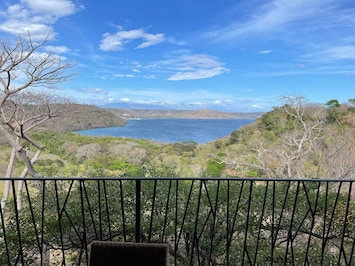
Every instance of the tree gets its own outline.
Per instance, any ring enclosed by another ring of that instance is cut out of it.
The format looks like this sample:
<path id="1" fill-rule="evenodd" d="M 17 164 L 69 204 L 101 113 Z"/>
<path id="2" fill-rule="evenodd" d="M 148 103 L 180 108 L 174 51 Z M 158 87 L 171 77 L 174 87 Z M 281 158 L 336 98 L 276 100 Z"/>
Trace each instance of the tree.
<path id="1" fill-rule="evenodd" d="M 69 102 L 43 90 L 49 88 L 53 89 L 57 84 L 65 81 L 74 74 L 68 71 L 73 65 L 62 61 L 60 57 L 46 53 L 41 53 L 40 50 L 50 41 L 48 36 L 42 41 L 38 42 L 34 42 L 29 34 L 27 37 L 20 37 L 14 42 L 5 38 L 0 44 L 0 113 L 1 117 L 0 132 L 12 147 L 6 177 L 12 177 L 14 164 L 17 154 L 21 158 L 24 163 L 25 167 L 21 175 L 24 177 L 28 174 L 36 178 L 37 174 L 33 167 L 33 163 L 37 160 L 43 148 L 40 144 L 31 139 L 28 134 L 29 131 L 68 110 L 66 104 Z M 2 202 L 1 200 L 2 211 L 4 209 L 10 185 L 9 180 L 5 185 Z M 34 147 L 37 151 L 30 160 L 28 149 Z"/>
<path id="2" fill-rule="evenodd" d="M 349 99 L 348 101 L 350 105 L 348 108 L 348 111 L 352 113 L 355 113 L 355 98 L 351 98 L 353 99 Z"/>
<path id="3" fill-rule="evenodd" d="M 339 101 L 335 99 L 334 99 L 327 101 L 325 105 L 326 105 L 328 109 L 335 108 L 341 107 L 340 106 Z"/>
<path id="4" fill-rule="evenodd" d="M 327 120 L 329 123 L 333 123 L 335 122 L 338 124 L 340 124 L 341 119 L 345 114 L 344 110 L 341 110 L 341 104 L 335 99 L 334 99 L 327 101 L 326 104 L 325 104 L 328 111 L 328 115 Z"/>
<path id="5" fill-rule="evenodd" d="M 263 123 L 267 120 L 269 126 L 271 121 L 273 126 L 265 129 L 263 135 L 253 138 L 245 144 L 246 146 L 243 152 L 239 152 L 238 156 L 230 154 L 229 157 L 221 158 L 227 165 L 231 165 L 239 173 L 249 176 L 285 177 L 289 178 L 298 177 L 314 177 L 316 172 L 310 167 L 307 164 L 316 151 L 314 148 L 322 139 L 324 130 L 325 120 L 324 108 L 316 105 L 309 104 L 304 97 L 291 95 L 279 98 L 283 104 L 283 106 L 266 115 L 268 119 L 262 118 L 259 123 Z M 277 120 L 273 115 L 277 115 Z M 270 137 L 270 132 L 274 134 Z"/>
<path id="6" fill-rule="evenodd" d="M 301 175 L 299 170 L 300 164 L 299 162 L 304 161 L 313 150 L 316 142 L 320 140 L 324 129 L 325 118 L 321 113 L 322 109 L 316 109 L 306 105 L 306 101 L 304 97 L 296 96 L 282 97 L 282 100 L 288 103 L 284 105 L 285 111 L 294 121 L 294 127 L 293 132 L 288 133 L 283 137 L 282 149 L 280 152 L 280 158 L 284 163 L 284 169 L 287 173 L 286 177 L 304 177 L 304 174 Z M 307 113 L 307 108 L 311 111 Z"/>

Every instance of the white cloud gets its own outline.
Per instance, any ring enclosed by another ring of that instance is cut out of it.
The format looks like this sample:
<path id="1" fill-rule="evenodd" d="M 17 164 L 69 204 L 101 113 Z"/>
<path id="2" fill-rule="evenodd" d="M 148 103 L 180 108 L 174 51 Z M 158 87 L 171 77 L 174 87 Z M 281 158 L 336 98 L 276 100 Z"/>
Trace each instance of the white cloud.
<path id="1" fill-rule="evenodd" d="M 127 77 L 125 78 L 132 78 L 136 76 L 132 74 L 115 74 L 114 77 L 123 78 Z"/>
<path id="2" fill-rule="evenodd" d="M 46 25 L 42 23 L 36 23 L 28 21 L 23 20 L 11 19 L 0 24 L 0 31 L 6 32 L 11 34 L 13 35 L 17 35 L 26 36 L 30 31 L 31 37 L 34 40 L 42 39 L 46 37 L 49 33 L 53 31 L 52 27 L 48 25 Z M 53 33 L 52 35 L 49 37 L 53 37 Z"/>
<path id="3" fill-rule="evenodd" d="M 25 9 L 22 5 L 18 4 L 14 4 L 14 5 L 9 6 L 7 10 L 2 12 L 4 13 L 2 14 L 4 17 L 8 17 L 12 19 L 19 19 L 28 18 L 30 14 L 29 10 Z"/>
<path id="4" fill-rule="evenodd" d="M 168 102 L 188 102 L 196 102 L 203 101 L 208 102 L 212 102 L 216 99 L 228 99 L 233 98 L 233 95 L 227 94 L 225 92 L 217 90 L 212 92 L 207 90 L 196 90 L 183 88 L 183 87 L 179 90 L 164 88 L 151 88 L 137 89 L 133 90 L 130 88 L 126 88 L 123 87 L 119 88 L 115 88 L 110 91 L 112 97 L 116 94 L 115 98 L 119 98 L 123 95 L 133 101 L 140 99 L 152 100 L 156 100 L 158 94 L 159 95 L 159 99 Z"/>
<path id="5" fill-rule="evenodd" d="M 344 29 L 344 25 L 350 26 L 355 24 L 354 15 L 354 9 L 341 7 L 343 1 L 335 0 L 325 0 L 321 1 L 317 0 L 273 0 L 269 1 L 260 1 L 265 4 L 255 8 L 250 8 L 244 12 L 244 19 L 238 18 L 222 27 L 216 29 L 210 30 L 205 33 L 205 37 L 219 41 L 236 40 L 242 40 L 242 37 L 247 37 L 252 35 L 261 34 L 271 36 L 277 39 L 286 39 L 290 35 L 300 34 L 300 41 L 304 41 L 305 35 L 310 32 L 308 36 L 316 38 L 320 32 L 329 32 L 329 29 Z M 293 42 L 296 39 L 291 38 Z"/>
<path id="6" fill-rule="evenodd" d="M 103 95 L 107 94 L 108 94 L 107 91 L 101 88 L 88 88 L 84 89 L 85 92 L 91 94 L 102 94 L 100 95 L 105 94 Z"/>
<path id="7" fill-rule="evenodd" d="M 226 71 L 223 70 L 223 68 L 214 68 L 212 69 L 197 69 L 193 71 L 190 71 L 178 72 L 169 77 L 168 80 L 175 81 L 184 80 L 188 80 L 201 79 L 210 78 L 217 75 L 221 74 Z"/>
<path id="8" fill-rule="evenodd" d="M 177 40 L 173 37 L 167 37 L 167 41 L 170 43 L 177 45 L 186 45 L 186 42 L 182 41 L 179 41 Z"/>
<path id="9" fill-rule="evenodd" d="M 54 36 L 52 25 L 56 22 L 58 18 L 71 15 L 84 7 L 77 7 L 73 1 L 67 0 L 22 0 L 20 3 L 8 6 L 6 10 L 1 12 L 2 17 L 4 18 L 0 23 L 0 31 L 6 32 L 15 35 L 27 35 L 30 31 L 32 39 L 36 40 L 45 38 L 50 33 Z"/>
<path id="10" fill-rule="evenodd" d="M 21 2 L 25 5 L 33 12 L 37 14 L 44 14 L 51 15 L 57 17 L 62 17 L 71 15 L 75 13 L 79 8 L 72 2 L 74 1 L 66 0 L 22 0 Z"/>
<path id="11" fill-rule="evenodd" d="M 263 51 L 259 51 L 259 53 L 263 54 L 267 54 L 273 52 L 270 50 L 261 50 Z"/>
<path id="12" fill-rule="evenodd" d="M 164 34 L 159 34 L 153 35 L 155 34 L 149 34 L 145 33 L 142 37 L 144 41 L 144 42 L 136 47 L 139 49 L 144 48 L 155 45 L 159 43 L 164 41 L 165 39 Z"/>
<path id="13" fill-rule="evenodd" d="M 194 106 L 202 106 L 206 105 L 206 103 L 199 101 L 195 101 L 197 102 L 191 102 L 187 103 L 187 105 Z"/>
<path id="14" fill-rule="evenodd" d="M 274 0 L 262 6 L 258 13 L 259 16 L 255 17 L 248 23 L 249 29 L 254 29 L 258 31 L 263 30 L 270 30 L 276 27 L 281 27 L 286 24 L 298 21 L 311 16 L 318 15 L 322 12 L 329 2 L 333 2 L 328 0 L 321 1 L 317 0 L 296 0 L 292 1 L 286 0 Z"/>
<path id="15" fill-rule="evenodd" d="M 225 67 L 223 63 L 219 61 L 215 58 L 211 56 L 203 54 L 197 54 L 193 55 L 183 55 L 176 58 L 165 61 L 164 64 L 168 63 L 170 68 L 176 72 L 169 77 L 168 80 L 178 81 L 179 80 L 188 80 L 209 78 L 215 76 L 228 72 L 229 72 L 229 69 Z"/>
<path id="16" fill-rule="evenodd" d="M 145 100 L 139 100 L 133 101 L 138 104 L 142 104 L 157 105 L 163 105 L 166 103 L 159 101 L 153 100 L 149 100 L 143 99 Z"/>
<path id="17" fill-rule="evenodd" d="M 66 53 L 67 53 L 71 50 L 68 47 L 64 46 L 46 46 L 45 49 L 46 51 L 55 53 L 59 54 Z"/>
<path id="18" fill-rule="evenodd" d="M 233 101 L 231 100 L 216 100 L 215 99 L 214 104 L 219 105 L 228 105 L 233 104 Z"/>
<path id="19" fill-rule="evenodd" d="M 147 79 L 163 78 L 171 81 L 200 79 L 209 78 L 231 71 L 217 58 L 206 54 L 191 54 L 190 51 L 184 50 L 177 50 L 162 56 L 166 59 L 159 61 L 148 62 L 143 65 L 135 61 L 122 62 L 120 68 L 126 70 L 121 73 L 113 74 L 112 77 L 137 77 Z M 131 72 L 125 72 L 129 70 Z"/>
<path id="20" fill-rule="evenodd" d="M 130 99 L 128 98 L 122 98 L 118 100 L 121 102 L 130 102 Z"/>
<path id="21" fill-rule="evenodd" d="M 306 55 L 305 57 L 311 59 L 318 60 L 316 61 L 333 60 L 354 60 L 355 58 L 355 45 L 341 45 L 339 46 L 329 47 L 311 54 Z"/>
<path id="22" fill-rule="evenodd" d="M 141 39 L 144 41 L 135 48 L 140 49 L 155 45 L 164 41 L 165 39 L 164 34 L 161 33 L 155 34 L 146 33 L 143 29 L 135 29 L 137 30 L 123 31 L 119 31 L 114 34 L 106 33 L 104 34 L 100 44 L 100 49 L 104 51 L 118 51 L 123 50 L 124 45 L 134 40 Z"/>

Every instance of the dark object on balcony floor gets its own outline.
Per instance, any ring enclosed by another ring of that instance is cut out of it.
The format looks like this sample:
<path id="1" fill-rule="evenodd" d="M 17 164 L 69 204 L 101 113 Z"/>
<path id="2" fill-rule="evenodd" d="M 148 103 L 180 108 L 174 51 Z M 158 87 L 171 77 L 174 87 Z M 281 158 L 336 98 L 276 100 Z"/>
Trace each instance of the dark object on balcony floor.
<path id="1" fill-rule="evenodd" d="M 148 243 L 132 243 L 124 242 L 102 241 L 93 241 L 91 245 L 90 258 L 90 266 L 151 266 L 168 266 L 168 245 L 164 244 Z"/>

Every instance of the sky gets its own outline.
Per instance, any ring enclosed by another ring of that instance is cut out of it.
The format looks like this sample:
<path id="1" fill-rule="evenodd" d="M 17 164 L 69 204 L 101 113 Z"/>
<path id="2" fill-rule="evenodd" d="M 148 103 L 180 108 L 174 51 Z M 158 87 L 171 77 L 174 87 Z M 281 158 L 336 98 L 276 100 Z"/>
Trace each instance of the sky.
<path id="1" fill-rule="evenodd" d="M 33 39 L 40 39 L 50 34 L 53 40 L 43 49 L 75 64 L 74 70 L 77 75 L 70 80 L 58 86 L 62 94 L 76 102 L 101 106 L 116 103 L 123 107 L 163 109 L 207 109 L 234 112 L 252 112 L 267 111 L 280 104 L 279 97 L 293 95 L 303 96 L 311 102 L 325 103 L 332 98 L 344 103 L 355 96 L 355 1 L 351 0 L 152 0 L 103 0 L 99 1 L 81 0 L 2 0 L 0 4 L 0 40 L 30 33 Z"/>

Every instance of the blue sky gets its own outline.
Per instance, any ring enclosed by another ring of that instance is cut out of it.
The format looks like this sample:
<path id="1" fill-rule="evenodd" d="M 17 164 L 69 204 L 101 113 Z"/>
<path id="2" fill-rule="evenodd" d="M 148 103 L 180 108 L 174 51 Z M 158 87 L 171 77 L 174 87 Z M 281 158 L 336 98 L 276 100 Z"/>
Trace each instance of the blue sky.
<path id="1" fill-rule="evenodd" d="M 224 0 L 217 1 L 187 0 L 131 0 L 127 1 L 51 0 L 5 0 L 0 3 L 0 33 L 2 37 L 17 36 L 30 31 L 33 38 L 40 38 L 50 32 L 55 39 L 44 49 L 76 64 L 76 77 L 60 86 L 62 93 L 78 102 L 99 105 L 118 103 L 143 107 L 148 105 L 153 108 L 192 109 L 212 109 L 226 111 L 266 111 L 279 104 L 277 97 L 293 94 L 305 96 L 312 102 L 324 103 L 332 98 L 344 102 L 355 97 L 355 2 L 351 0 Z"/>

